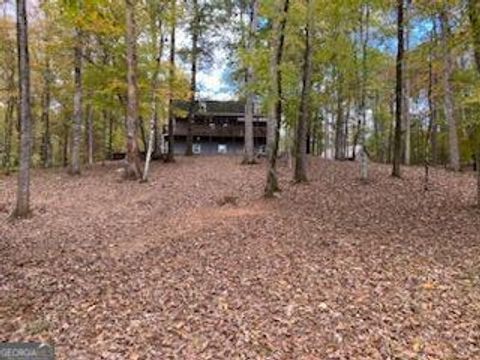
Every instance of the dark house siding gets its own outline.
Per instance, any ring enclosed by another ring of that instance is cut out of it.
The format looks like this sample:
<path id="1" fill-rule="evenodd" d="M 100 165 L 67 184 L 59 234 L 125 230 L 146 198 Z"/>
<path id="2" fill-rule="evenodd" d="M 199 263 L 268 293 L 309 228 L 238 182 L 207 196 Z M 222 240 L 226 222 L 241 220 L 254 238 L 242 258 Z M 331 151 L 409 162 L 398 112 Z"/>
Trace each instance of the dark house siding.
<path id="1" fill-rule="evenodd" d="M 240 102 L 228 101 L 224 102 L 218 101 L 201 101 L 196 103 L 195 110 L 194 123 L 192 127 L 192 131 L 194 148 L 194 153 L 206 155 L 223 154 L 242 154 L 244 146 L 244 103 Z M 174 152 L 177 154 L 184 154 L 186 150 L 186 139 L 188 131 L 188 121 L 186 116 L 175 118 L 174 137 L 175 135 L 175 147 Z M 254 119 L 254 144 L 257 152 L 264 152 L 266 141 L 267 123 L 265 118 L 259 114 L 255 114 Z M 188 107 L 188 103 L 180 102 L 175 102 L 175 106 L 184 113 Z"/>

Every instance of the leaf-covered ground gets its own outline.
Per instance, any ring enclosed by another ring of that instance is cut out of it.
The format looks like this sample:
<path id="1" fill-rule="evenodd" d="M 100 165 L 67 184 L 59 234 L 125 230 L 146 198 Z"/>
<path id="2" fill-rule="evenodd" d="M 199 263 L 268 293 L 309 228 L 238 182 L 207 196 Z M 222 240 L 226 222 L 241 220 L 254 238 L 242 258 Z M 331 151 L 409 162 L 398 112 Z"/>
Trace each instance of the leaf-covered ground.
<path id="1" fill-rule="evenodd" d="M 237 157 L 198 158 L 180 158 L 176 164 L 154 164 L 149 184 L 119 181 L 118 164 L 96 167 L 73 179 L 59 170 L 35 171 L 32 189 L 35 217 L 22 222 L 10 223 L 5 221 L 14 199 L 15 178 L 0 178 L 0 341 L 45 340 L 55 343 L 58 359 L 466 359 L 480 359 L 480 212 L 473 208 L 475 181 L 472 175 L 433 170 L 430 192 L 423 192 L 423 170 L 405 168 L 403 180 L 390 178 L 390 167 L 371 164 L 369 184 L 359 182 L 357 164 L 312 159 L 309 185 L 292 185 L 291 172 L 285 164 L 281 166 L 281 197 L 267 201 L 261 198 L 265 175 L 265 165 L 241 166 Z"/>

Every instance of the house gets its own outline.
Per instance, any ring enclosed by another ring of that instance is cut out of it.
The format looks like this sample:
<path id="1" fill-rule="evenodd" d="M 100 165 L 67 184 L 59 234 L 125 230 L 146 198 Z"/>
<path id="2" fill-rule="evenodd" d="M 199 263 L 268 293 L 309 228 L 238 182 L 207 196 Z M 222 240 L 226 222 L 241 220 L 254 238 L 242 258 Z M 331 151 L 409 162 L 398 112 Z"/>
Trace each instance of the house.
<path id="1" fill-rule="evenodd" d="M 244 121 L 245 103 L 240 101 L 196 101 L 194 108 L 194 122 L 191 128 L 193 140 L 193 154 L 200 154 L 211 155 L 218 154 L 242 154 L 244 147 L 244 139 L 245 125 Z M 174 124 L 174 154 L 184 154 L 186 150 L 187 137 L 189 125 L 188 120 L 188 111 L 190 104 L 187 102 L 176 101 L 173 106 L 176 114 Z M 267 133 L 267 119 L 259 113 L 257 108 L 254 107 L 254 145 L 256 153 L 261 153 L 265 152 L 266 139 Z"/>

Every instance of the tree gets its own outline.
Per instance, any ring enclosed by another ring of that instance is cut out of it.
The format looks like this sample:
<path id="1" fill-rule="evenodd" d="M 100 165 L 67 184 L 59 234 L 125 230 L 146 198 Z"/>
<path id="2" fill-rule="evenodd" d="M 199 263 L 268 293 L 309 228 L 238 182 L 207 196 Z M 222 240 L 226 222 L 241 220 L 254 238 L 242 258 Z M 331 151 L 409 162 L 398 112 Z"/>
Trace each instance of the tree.
<path id="1" fill-rule="evenodd" d="M 360 154 L 360 177 L 365 182 L 368 178 L 368 159 L 365 148 L 366 148 L 366 118 L 367 106 L 366 102 L 367 92 L 368 69 L 367 58 L 368 54 L 367 52 L 369 37 L 369 27 L 370 9 L 368 3 L 364 8 L 362 5 L 362 13 L 361 20 L 362 24 L 361 28 L 362 44 L 362 67 L 361 86 L 360 113 L 361 120 L 359 132 L 360 144 L 361 151 Z M 363 16 L 365 12 L 365 22 L 363 25 Z"/>
<path id="2" fill-rule="evenodd" d="M 148 177 L 150 162 L 154 148 L 155 140 L 155 130 L 157 125 L 158 113 L 158 100 L 159 76 L 161 64 L 161 60 L 163 55 L 163 44 L 162 23 L 161 19 L 156 21 L 157 12 L 161 13 L 163 9 L 161 8 L 154 8 L 154 14 L 150 15 L 153 17 L 152 22 L 152 26 L 157 28 L 152 29 L 154 33 L 159 32 L 154 37 L 157 41 L 156 48 L 157 46 L 157 53 L 155 57 L 155 65 L 151 82 L 151 108 L 150 121 L 148 145 L 146 153 L 146 159 L 142 179 L 144 182 L 148 180 Z"/>
<path id="3" fill-rule="evenodd" d="M 76 32 L 74 50 L 74 96 L 73 115 L 72 140 L 70 166 L 69 173 L 72 175 L 76 175 L 80 174 L 80 149 L 82 125 L 82 59 L 83 55 L 82 44 L 82 36 L 81 32 L 77 27 Z"/>
<path id="4" fill-rule="evenodd" d="M 17 9 L 16 13 L 17 19 L 17 44 L 19 91 L 19 109 L 20 131 L 20 154 L 19 158 L 20 162 L 18 176 L 17 197 L 16 206 L 13 212 L 12 216 L 16 218 L 24 218 L 29 216 L 30 212 L 30 172 L 31 150 L 31 115 L 30 92 L 30 69 L 28 39 L 28 28 L 26 2 L 25 0 L 16 0 Z"/>
<path id="5" fill-rule="evenodd" d="M 45 61 L 45 68 L 43 72 L 43 79 L 44 85 L 42 100 L 42 122 L 44 125 L 44 132 L 42 142 L 42 154 L 43 166 L 46 168 L 50 167 L 52 162 L 52 146 L 51 142 L 50 119 L 51 90 L 51 80 L 52 76 L 51 71 L 49 58 L 47 57 Z"/>
<path id="6" fill-rule="evenodd" d="M 246 93 L 245 116 L 245 126 L 244 141 L 245 145 L 244 152 L 243 164 L 252 164 L 256 163 L 254 156 L 254 131 L 253 127 L 254 107 L 254 100 L 255 94 L 252 88 L 255 82 L 254 70 L 250 60 L 247 68 L 246 81 L 247 95 Z M 251 0 L 250 7 L 250 24 L 247 43 L 247 53 L 251 56 L 255 48 L 255 42 L 257 27 L 257 20 L 258 0 Z"/>
<path id="7" fill-rule="evenodd" d="M 297 125 L 296 142 L 296 150 L 295 155 L 296 159 L 295 164 L 294 181 L 298 183 L 305 182 L 308 180 L 307 175 L 307 127 L 310 116 L 310 98 L 312 75 L 312 41 L 313 10 L 312 5 L 315 0 L 307 0 L 306 13 L 305 42 L 303 68 L 302 87 L 300 102 L 300 108 Z"/>
<path id="8" fill-rule="evenodd" d="M 189 156 L 193 155 L 193 143 L 192 128 L 194 121 L 196 106 L 196 98 L 197 76 L 197 61 L 199 49 L 198 50 L 198 45 L 200 26 L 200 15 L 199 11 L 198 0 L 192 0 L 192 9 L 193 13 L 192 20 L 190 27 L 192 44 L 191 51 L 191 67 L 190 96 L 190 101 L 188 113 L 188 124 L 185 156 Z"/>
<path id="9" fill-rule="evenodd" d="M 88 165 L 93 165 L 94 161 L 94 135 L 93 130 L 94 132 L 93 126 L 94 118 L 93 120 L 94 113 L 92 105 L 89 103 L 86 107 L 86 129 L 87 161 Z"/>
<path id="10" fill-rule="evenodd" d="M 404 106 L 403 113 L 403 120 L 405 131 L 405 164 L 410 166 L 411 162 L 411 128 L 410 105 L 410 80 L 408 74 L 408 55 L 403 60 L 404 87 L 403 106 Z M 405 45 L 406 47 L 405 52 L 408 54 L 410 47 L 410 15 L 411 17 L 410 6 L 411 0 L 406 0 L 407 2 L 404 15 L 405 19 Z"/>
<path id="11" fill-rule="evenodd" d="M 280 135 L 280 129 L 282 121 L 282 74 L 280 66 L 282 62 L 285 38 L 285 30 L 289 8 L 289 0 L 284 0 L 280 20 L 274 19 L 272 30 L 272 48 L 270 68 L 271 70 L 271 87 L 272 99 L 270 113 L 271 119 L 269 119 L 270 123 L 274 126 L 273 133 L 273 139 L 268 145 L 269 149 L 268 154 L 268 166 L 266 186 L 264 193 L 265 197 L 273 197 L 279 189 L 276 168 Z"/>
<path id="12" fill-rule="evenodd" d="M 335 160 L 345 160 L 346 136 L 346 129 L 348 129 L 348 125 L 347 127 L 344 120 L 343 87 L 343 75 L 340 71 L 336 75 L 337 86 L 336 89 L 336 96 L 337 108 L 336 113 L 335 136 Z"/>
<path id="13" fill-rule="evenodd" d="M 170 54 L 169 59 L 170 63 L 169 74 L 169 89 L 168 91 L 169 95 L 168 102 L 168 152 L 166 158 L 166 162 L 174 162 L 174 148 L 175 144 L 174 133 L 174 125 L 173 102 L 173 94 L 175 79 L 175 69 L 176 35 L 176 0 L 171 0 L 172 10 L 172 21 L 170 33 Z"/>
<path id="14" fill-rule="evenodd" d="M 469 14 L 472 32 L 473 41 L 476 64 L 478 72 L 480 73 L 480 2 L 476 0 L 469 0 L 468 4 Z"/>
<path id="15" fill-rule="evenodd" d="M 14 114 L 17 107 L 18 89 L 16 83 L 16 58 L 15 46 L 17 46 L 14 31 L 15 23 L 6 18 L 2 18 L 2 29 L 9 30 L 0 32 L 0 58 L 1 62 L 0 73 L 4 76 L 0 76 L 3 81 L 5 96 L 6 109 L 4 111 L 4 150 L 1 164 L 7 174 L 9 174 L 13 164 L 12 154 L 14 149 L 13 142 L 15 118 L 14 120 Z"/>
<path id="16" fill-rule="evenodd" d="M 126 8 L 126 19 L 127 71 L 127 107 L 126 130 L 126 146 L 127 150 L 126 157 L 125 179 L 135 180 L 141 178 L 141 171 L 137 140 L 138 106 L 137 66 L 137 58 L 136 45 L 137 39 L 135 17 L 135 0 L 125 0 Z"/>
<path id="17" fill-rule="evenodd" d="M 451 79 L 453 68 L 453 62 L 450 48 L 450 33 L 448 11 L 448 9 L 446 5 L 441 8 L 439 17 L 441 26 L 441 44 L 443 51 L 443 73 L 442 80 L 444 95 L 444 111 L 448 126 L 449 152 L 449 163 L 451 170 L 458 171 L 460 170 L 460 161 L 458 140 L 457 127 L 454 111 L 454 103 L 451 83 Z"/>
<path id="18" fill-rule="evenodd" d="M 402 153 L 402 114 L 403 92 L 403 68 L 404 42 L 404 21 L 403 17 L 404 7 L 404 0 L 397 0 L 397 37 L 398 41 L 397 50 L 396 77 L 396 97 L 395 128 L 394 143 L 393 166 L 392 176 L 396 177 L 400 177 L 401 175 L 400 165 Z"/>
<path id="19" fill-rule="evenodd" d="M 480 2 L 476 0 L 469 0 L 469 15 L 471 26 L 473 39 L 475 59 L 476 61 L 477 70 L 480 76 Z M 480 135 L 478 134 L 480 126 L 477 123 L 477 140 L 475 158 L 476 162 L 477 178 L 477 206 L 480 206 L 480 139 Z"/>

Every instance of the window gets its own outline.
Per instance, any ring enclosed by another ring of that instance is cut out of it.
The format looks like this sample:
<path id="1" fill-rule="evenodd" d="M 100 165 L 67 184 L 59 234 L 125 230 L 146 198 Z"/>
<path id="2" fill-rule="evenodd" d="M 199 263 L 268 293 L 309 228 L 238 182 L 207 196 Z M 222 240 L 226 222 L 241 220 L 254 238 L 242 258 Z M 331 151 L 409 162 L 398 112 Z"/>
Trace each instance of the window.
<path id="1" fill-rule="evenodd" d="M 218 153 L 222 154 L 226 154 L 227 152 L 227 145 L 225 144 L 218 144 Z"/>

